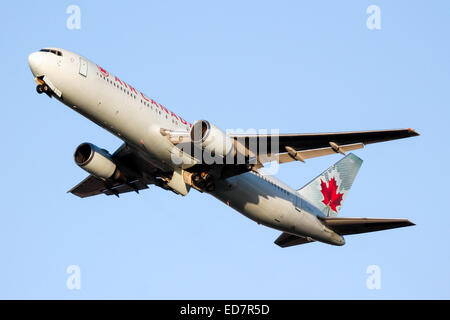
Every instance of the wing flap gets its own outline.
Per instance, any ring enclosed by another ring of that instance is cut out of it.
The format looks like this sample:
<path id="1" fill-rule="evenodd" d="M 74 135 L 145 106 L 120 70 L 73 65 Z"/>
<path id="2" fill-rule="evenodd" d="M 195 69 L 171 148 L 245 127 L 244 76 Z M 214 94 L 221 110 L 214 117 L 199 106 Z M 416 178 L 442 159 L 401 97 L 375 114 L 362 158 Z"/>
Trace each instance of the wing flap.
<path id="1" fill-rule="evenodd" d="M 127 184 L 108 185 L 106 182 L 90 174 L 89 176 L 68 192 L 73 194 L 81 198 L 84 198 L 101 194 L 118 196 L 119 194 L 131 192 L 137 192 L 144 189 L 148 189 L 148 185 L 143 182 L 139 180 L 135 180 Z"/>
<path id="2" fill-rule="evenodd" d="M 300 159 L 304 160 L 333 154 L 337 153 L 331 146 L 326 148 L 322 148 L 302 151 L 297 151 L 296 155 L 292 155 L 288 153 L 283 153 L 278 155 L 278 162 L 281 164 L 294 161 L 297 161 L 296 156 L 298 155 Z M 339 146 L 341 151 L 346 152 L 350 151 L 364 148 L 364 144 L 360 143 L 356 143 L 358 144 L 354 144 Z"/>
<path id="3" fill-rule="evenodd" d="M 114 195 L 118 196 L 118 195 L 123 193 L 134 192 L 139 193 L 139 191 L 144 189 L 148 189 L 148 185 L 144 183 L 139 180 L 136 180 L 126 184 L 121 184 L 111 187 L 107 187 L 100 191 L 106 195 Z"/>
<path id="4" fill-rule="evenodd" d="M 410 221 L 406 219 L 390 219 L 368 218 L 326 218 L 321 221 L 331 229 L 341 235 L 348 235 L 364 233 L 372 232 L 397 228 L 411 226 L 416 225 Z"/>
<path id="5" fill-rule="evenodd" d="M 83 198 L 101 194 L 103 189 L 105 188 L 104 181 L 92 175 L 90 175 L 82 181 L 77 185 L 68 191 L 68 193 L 71 193 L 81 198 Z"/>

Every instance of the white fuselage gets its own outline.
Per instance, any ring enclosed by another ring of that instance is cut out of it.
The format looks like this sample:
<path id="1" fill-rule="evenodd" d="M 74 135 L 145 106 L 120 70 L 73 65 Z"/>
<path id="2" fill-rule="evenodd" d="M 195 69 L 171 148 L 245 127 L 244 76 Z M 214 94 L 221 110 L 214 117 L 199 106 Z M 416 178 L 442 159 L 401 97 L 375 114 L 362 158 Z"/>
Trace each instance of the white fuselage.
<path id="1" fill-rule="evenodd" d="M 62 52 L 61 56 L 48 52 L 36 52 L 31 54 L 29 58 L 30 67 L 35 77 L 45 76 L 45 79 L 61 93 L 60 101 L 112 133 L 136 149 L 154 166 L 164 171 L 174 171 L 178 166 L 172 162 L 171 152 L 175 146 L 161 134 L 161 129 L 189 132 L 191 125 L 187 121 L 112 74 L 78 54 L 62 49 L 56 49 Z M 272 176 L 264 176 L 254 172 L 248 172 L 220 181 L 210 194 L 256 222 L 285 232 L 336 245 L 344 245 L 344 239 L 323 225 L 317 217 L 324 217 L 321 211 L 300 197 L 298 193 Z"/>

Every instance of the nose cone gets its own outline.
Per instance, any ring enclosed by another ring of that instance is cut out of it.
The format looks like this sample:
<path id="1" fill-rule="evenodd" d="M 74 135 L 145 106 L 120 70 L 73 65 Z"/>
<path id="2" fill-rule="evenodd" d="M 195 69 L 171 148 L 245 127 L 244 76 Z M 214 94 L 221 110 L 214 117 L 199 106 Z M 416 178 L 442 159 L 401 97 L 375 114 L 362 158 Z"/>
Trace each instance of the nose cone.
<path id="1" fill-rule="evenodd" d="M 31 71 L 35 77 L 43 75 L 42 74 L 42 70 L 41 70 L 44 58 L 42 52 L 34 52 L 30 54 L 28 58 L 29 68 L 30 66 Z"/>

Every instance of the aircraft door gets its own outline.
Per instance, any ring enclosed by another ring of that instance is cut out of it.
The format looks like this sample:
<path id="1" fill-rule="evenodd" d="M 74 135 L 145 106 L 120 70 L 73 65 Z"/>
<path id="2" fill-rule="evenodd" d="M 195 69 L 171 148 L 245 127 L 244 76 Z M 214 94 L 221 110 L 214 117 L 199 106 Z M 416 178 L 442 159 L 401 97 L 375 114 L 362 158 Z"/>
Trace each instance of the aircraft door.
<path id="1" fill-rule="evenodd" d="M 87 77 L 88 66 L 88 62 L 84 58 L 80 57 L 80 65 L 79 74 L 85 77 Z"/>

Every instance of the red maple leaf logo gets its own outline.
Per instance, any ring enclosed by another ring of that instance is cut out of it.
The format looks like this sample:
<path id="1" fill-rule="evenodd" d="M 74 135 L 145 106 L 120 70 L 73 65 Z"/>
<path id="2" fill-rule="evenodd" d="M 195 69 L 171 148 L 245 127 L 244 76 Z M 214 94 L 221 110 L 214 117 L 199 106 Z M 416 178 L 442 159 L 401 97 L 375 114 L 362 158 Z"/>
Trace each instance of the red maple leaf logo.
<path id="1" fill-rule="evenodd" d="M 340 205 L 342 200 L 343 194 L 344 193 L 337 193 L 337 191 L 338 187 L 335 179 L 333 176 L 328 182 L 328 187 L 326 183 L 321 180 L 321 191 L 323 195 L 324 199 L 322 201 L 326 206 L 332 210 L 337 213 L 337 211 L 336 207 Z"/>

